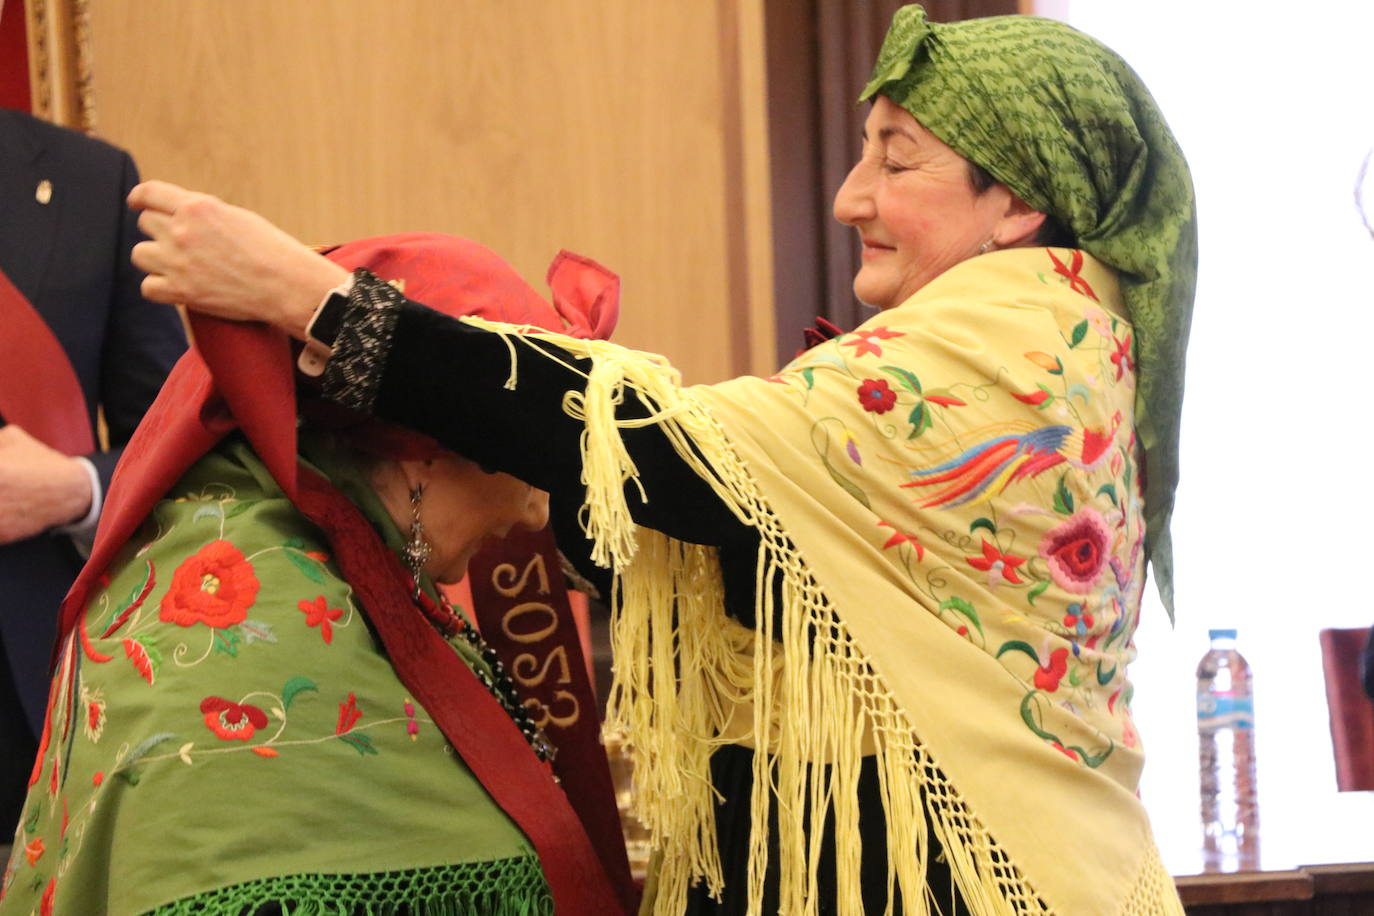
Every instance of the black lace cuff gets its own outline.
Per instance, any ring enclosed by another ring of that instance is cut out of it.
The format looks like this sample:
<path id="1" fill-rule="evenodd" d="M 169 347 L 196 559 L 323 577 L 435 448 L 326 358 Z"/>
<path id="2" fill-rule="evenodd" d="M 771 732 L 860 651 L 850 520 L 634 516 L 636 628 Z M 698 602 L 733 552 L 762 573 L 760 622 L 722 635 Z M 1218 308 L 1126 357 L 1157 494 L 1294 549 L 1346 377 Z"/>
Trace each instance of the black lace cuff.
<path id="1" fill-rule="evenodd" d="M 406 298 L 393 286 L 364 268 L 354 270 L 353 283 L 332 353 L 321 380 L 323 397 L 328 400 L 349 409 L 369 414 L 373 412 L 381 380 L 382 368 L 388 356 L 400 308 Z"/>

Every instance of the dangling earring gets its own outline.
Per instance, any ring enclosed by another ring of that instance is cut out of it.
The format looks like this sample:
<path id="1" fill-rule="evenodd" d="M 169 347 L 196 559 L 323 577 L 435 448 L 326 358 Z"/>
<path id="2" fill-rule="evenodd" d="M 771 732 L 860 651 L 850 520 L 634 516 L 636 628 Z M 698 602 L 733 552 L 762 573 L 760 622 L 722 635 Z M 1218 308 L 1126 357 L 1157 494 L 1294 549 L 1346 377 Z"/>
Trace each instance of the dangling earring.
<path id="1" fill-rule="evenodd" d="M 411 518 L 410 538 L 403 548 L 403 557 L 405 564 L 412 574 L 414 581 L 413 598 L 418 599 L 420 595 L 420 574 L 432 551 L 430 543 L 425 539 L 423 526 L 420 519 L 420 508 L 424 487 L 422 483 L 411 488 L 410 493 Z"/>
<path id="2" fill-rule="evenodd" d="M 981 255 L 985 254 L 994 249 L 994 241 L 990 237 L 981 244 L 978 250 L 978 254 Z"/>

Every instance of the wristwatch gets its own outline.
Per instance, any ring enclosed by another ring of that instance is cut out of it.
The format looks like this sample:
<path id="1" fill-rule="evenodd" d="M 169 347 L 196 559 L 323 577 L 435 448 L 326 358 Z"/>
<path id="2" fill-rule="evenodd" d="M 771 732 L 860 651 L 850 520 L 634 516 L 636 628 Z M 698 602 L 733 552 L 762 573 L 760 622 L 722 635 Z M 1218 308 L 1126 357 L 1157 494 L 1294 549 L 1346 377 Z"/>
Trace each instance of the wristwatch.
<path id="1" fill-rule="evenodd" d="M 305 329 L 306 339 L 297 364 L 300 371 L 306 376 L 317 377 L 322 374 L 332 353 L 343 319 L 352 285 L 351 275 L 347 283 L 330 291 L 313 314 Z"/>

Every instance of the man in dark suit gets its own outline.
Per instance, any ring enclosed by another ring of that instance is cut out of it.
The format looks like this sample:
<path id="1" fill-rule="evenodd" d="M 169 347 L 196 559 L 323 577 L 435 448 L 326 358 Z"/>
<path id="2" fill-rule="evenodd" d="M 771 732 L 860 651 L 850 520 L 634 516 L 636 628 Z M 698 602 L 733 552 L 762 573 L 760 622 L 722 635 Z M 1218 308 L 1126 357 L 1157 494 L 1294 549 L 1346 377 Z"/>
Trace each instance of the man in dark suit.
<path id="1" fill-rule="evenodd" d="M 75 384 L 67 385 L 76 403 L 76 429 L 85 442 L 95 442 L 97 408 L 104 412 L 110 450 L 72 455 L 51 447 L 9 415 L 0 431 L 0 844 L 7 842 L 18 820 L 46 704 L 49 660 L 59 604 L 81 565 L 82 538 L 89 544 L 105 487 L 122 449 L 186 342 L 177 313 L 145 301 L 139 291 L 142 276 L 129 262 L 129 251 L 141 237 L 123 199 L 139 178 L 130 156 L 115 147 L 14 111 L 0 109 L 0 270 L 10 283 L 10 314 L 0 328 L 14 342 L 29 306 L 46 327 L 71 366 L 58 368 L 79 383 L 91 436 L 81 425 L 81 407 Z M 36 388 L 46 411 L 56 386 L 39 384 L 0 369 L 0 384 L 10 386 L 8 404 L 15 405 L 15 390 L 23 388 L 25 404 Z"/>

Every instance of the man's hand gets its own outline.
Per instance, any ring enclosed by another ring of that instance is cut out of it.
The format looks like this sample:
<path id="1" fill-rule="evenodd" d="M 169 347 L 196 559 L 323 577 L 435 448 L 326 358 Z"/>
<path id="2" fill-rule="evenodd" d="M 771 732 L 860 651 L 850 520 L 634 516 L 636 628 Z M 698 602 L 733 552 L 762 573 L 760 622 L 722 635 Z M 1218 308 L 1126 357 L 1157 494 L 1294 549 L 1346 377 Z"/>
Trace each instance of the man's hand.
<path id="1" fill-rule="evenodd" d="M 92 495 L 89 475 L 82 464 L 35 439 L 20 427 L 12 424 L 0 428 L 0 544 L 7 544 L 27 538 L 53 527 L 79 521 L 90 510 Z"/>
<path id="2" fill-rule="evenodd" d="M 159 181 L 145 181 L 134 188 L 127 199 L 130 207 L 142 211 L 138 225 L 151 239 L 135 245 L 131 261 L 148 274 L 141 289 L 147 299 L 168 304 L 182 304 L 193 311 L 231 320 L 258 320 L 272 324 L 302 340 L 307 321 L 328 292 L 348 279 L 348 271 L 322 257 L 256 213 L 227 203 L 213 196 Z"/>

